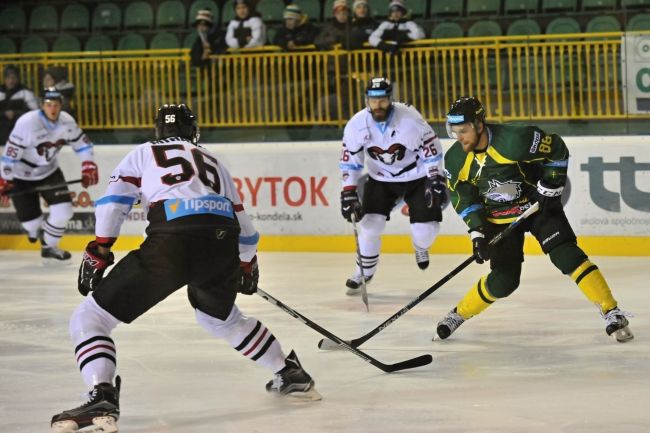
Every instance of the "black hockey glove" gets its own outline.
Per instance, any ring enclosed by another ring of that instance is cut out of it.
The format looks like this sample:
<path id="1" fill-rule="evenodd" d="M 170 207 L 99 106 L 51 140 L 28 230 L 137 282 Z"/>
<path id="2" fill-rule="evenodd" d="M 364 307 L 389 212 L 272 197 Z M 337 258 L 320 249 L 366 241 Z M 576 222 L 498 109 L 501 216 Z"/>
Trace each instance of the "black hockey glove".
<path id="1" fill-rule="evenodd" d="M 489 260 L 489 243 L 485 236 L 481 231 L 477 230 L 472 230 L 470 234 L 472 242 L 473 252 L 476 263 L 481 264 Z"/>
<path id="2" fill-rule="evenodd" d="M 561 196 L 564 186 L 553 186 L 545 183 L 544 181 L 540 180 L 537 184 L 537 192 L 536 197 L 539 204 L 539 210 L 540 214 L 552 214 L 562 210 Z"/>
<path id="3" fill-rule="evenodd" d="M 97 241 L 91 241 L 87 246 L 83 255 L 78 278 L 78 290 L 84 297 L 91 291 L 96 289 L 102 279 L 105 270 L 114 263 L 114 255 L 111 251 L 107 258 L 99 254 Z"/>
<path id="4" fill-rule="evenodd" d="M 437 175 L 432 177 L 427 177 L 425 181 L 425 203 L 428 208 L 441 207 L 446 200 L 446 193 L 445 178 L 441 176 Z"/>
<path id="5" fill-rule="evenodd" d="M 356 189 L 350 189 L 341 191 L 341 212 L 343 216 L 347 221 L 352 222 L 352 215 L 354 215 L 355 221 L 359 221 L 362 217 L 362 209 Z"/>
<path id="6" fill-rule="evenodd" d="M 256 256 L 249 262 L 240 262 L 241 277 L 238 292 L 247 295 L 252 295 L 257 292 L 259 277 L 259 270 Z"/>

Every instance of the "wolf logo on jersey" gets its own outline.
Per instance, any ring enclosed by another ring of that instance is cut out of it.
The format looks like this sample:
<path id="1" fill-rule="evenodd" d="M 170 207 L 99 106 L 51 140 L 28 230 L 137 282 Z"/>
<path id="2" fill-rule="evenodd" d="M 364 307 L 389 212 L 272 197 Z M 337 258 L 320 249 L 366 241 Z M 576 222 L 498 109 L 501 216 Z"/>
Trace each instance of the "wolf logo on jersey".
<path id="1" fill-rule="evenodd" d="M 522 191 L 521 182 L 518 182 L 511 180 L 504 182 L 494 179 L 488 181 L 489 188 L 485 195 L 489 199 L 496 202 L 510 202 L 521 196 Z"/>
<path id="2" fill-rule="evenodd" d="M 383 163 L 387 165 L 393 165 L 395 161 L 399 161 L 403 159 L 405 155 L 406 151 L 406 147 L 404 145 L 397 143 L 391 145 L 388 149 L 384 150 L 377 146 L 373 146 L 368 149 L 368 153 L 370 157 Z"/>

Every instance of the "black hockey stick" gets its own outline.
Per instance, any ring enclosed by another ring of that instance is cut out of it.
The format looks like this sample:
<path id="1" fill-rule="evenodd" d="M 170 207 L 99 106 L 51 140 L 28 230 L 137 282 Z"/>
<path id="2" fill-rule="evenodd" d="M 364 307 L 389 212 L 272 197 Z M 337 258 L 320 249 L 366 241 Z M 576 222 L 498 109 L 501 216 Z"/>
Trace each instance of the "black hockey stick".
<path id="1" fill-rule="evenodd" d="M 472 263 L 475 259 L 475 255 L 472 255 L 440 280 L 418 296 L 392 316 L 366 334 L 358 338 L 349 341 L 345 341 L 346 345 L 356 348 L 387 327 L 406 313 Z M 523 220 L 535 212 L 539 209 L 538 203 L 535 203 L 514 221 L 504 230 L 490 240 L 489 245 L 493 245 L 497 243 L 506 236 L 510 234 Z M 318 344 L 318 347 L 323 350 L 329 350 L 341 348 L 340 342 L 333 340 L 321 339 Z"/>
<path id="2" fill-rule="evenodd" d="M 20 191 L 13 193 L 10 191 L 6 193 L 10 197 L 18 196 L 28 194 L 43 192 L 61 188 L 66 186 L 70 184 L 81 183 L 83 179 L 74 179 L 76 180 L 67 181 L 63 183 L 50 185 L 43 185 L 26 190 Z M 64 193 L 68 193 L 68 191 L 61 191 Z"/>
<path id="3" fill-rule="evenodd" d="M 432 362 L 432 356 L 428 354 L 420 356 L 393 364 L 385 364 L 379 361 L 350 345 L 346 342 L 280 301 L 258 287 L 257 294 L 269 302 L 305 324 L 319 333 L 331 340 L 337 342 L 339 346 L 353 353 L 374 366 L 387 373 L 424 366 Z"/>

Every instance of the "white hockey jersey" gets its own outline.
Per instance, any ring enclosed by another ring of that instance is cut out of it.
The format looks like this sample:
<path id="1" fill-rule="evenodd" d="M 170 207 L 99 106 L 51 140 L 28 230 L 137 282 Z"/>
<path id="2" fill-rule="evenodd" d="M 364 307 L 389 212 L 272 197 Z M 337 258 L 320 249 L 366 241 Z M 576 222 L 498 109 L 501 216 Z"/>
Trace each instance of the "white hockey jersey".
<path id="1" fill-rule="evenodd" d="M 111 243 L 118 237 L 121 226 L 135 202 L 141 200 L 143 206 L 148 210 L 151 203 L 163 201 L 166 218 L 170 220 L 190 215 L 212 214 L 238 220 L 241 229 L 240 236 L 240 260 L 248 262 L 255 256 L 259 236 L 244 208 L 230 174 L 207 150 L 192 144 L 189 140 L 182 138 L 169 138 L 161 140 L 144 143 L 133 150 L 120 162 L 111 175 L 106 193 L 95 203 L 96 229 L 96 237 L 100 243 Z"/>
<path id="2" fill-rule="evenodd" d="M 0 165 L 0 172 L 2 177 L 7 180 L 11 180 L 15 178 L 25 180 L 41 180 L 53 173 L 58 167 L 58 154 L 63 145 L 70 144 L 78 157 L 83 161 L 93 161 L 93 144 L 87 136 L 79 127 L 71 115 L 62 111 L 56 122 L 50 121 L 40 109 L 27 112 L 18 119 L 7 141 Z"/>
<path id="3" fill-rule="evenodd" d="M 407 182 L 427 176 L 431 177 L 443 174 L 443 150 L 439 138 L 417 110 L 409 105 L 395 102 L 386 122 L 375 122 L 371 113 L 366 109 L 361 110 L 352 117 L 345 127 L 339 167 L 342 175 L 343 187 L 356 187 L 366 161 L 368 175 L 374 179 L 383 182 Z"/>

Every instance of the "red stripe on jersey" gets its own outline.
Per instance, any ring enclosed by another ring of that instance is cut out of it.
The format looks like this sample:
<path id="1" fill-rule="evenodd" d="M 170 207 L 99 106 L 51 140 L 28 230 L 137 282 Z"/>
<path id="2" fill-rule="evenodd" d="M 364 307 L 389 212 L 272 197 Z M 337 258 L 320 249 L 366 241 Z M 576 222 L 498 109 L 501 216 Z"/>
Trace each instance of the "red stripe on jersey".
<path id="1" fill-rule="evenodd" d="M 426 145 L 432 142 L 433 140 L 437 138 L 437 135 L 434 135 L 433 137 L 425 141 L 424 144 Z"/>
<path id="2" fill-rule="evenodd" d="M 269 329 L 265 328 L 262 334 L 252 347 L 242 355 L 247 356 L 260 344 L 260 343 L 264 338 L 268 330 Z"/>
<path id="3" fill-rule="evenodd" d="M 234 203 L 233 208 L 235 212 L 239 212 L 244 211 L 244 207 L 243 204 L 235 204 Z"/>
<path id="4" fill-rule="evenodd" d="M 103 349 L 108 349 L 113 353 L 115 353 L 115 348 L 111 346 L 102 344 L 101 344 L 89 348 L 82 352 L 77 355 L 77 361 L 79 361 L 83 355 L 87 353 L 96 349 L 105 348 Z"/>

